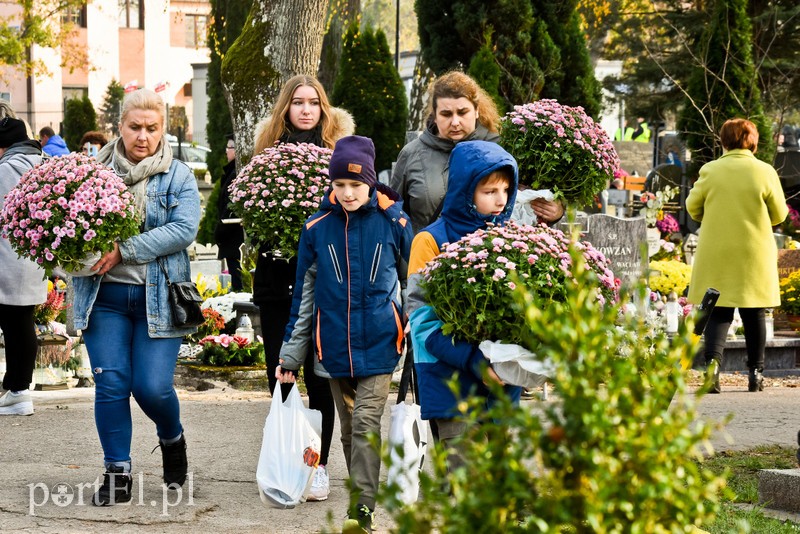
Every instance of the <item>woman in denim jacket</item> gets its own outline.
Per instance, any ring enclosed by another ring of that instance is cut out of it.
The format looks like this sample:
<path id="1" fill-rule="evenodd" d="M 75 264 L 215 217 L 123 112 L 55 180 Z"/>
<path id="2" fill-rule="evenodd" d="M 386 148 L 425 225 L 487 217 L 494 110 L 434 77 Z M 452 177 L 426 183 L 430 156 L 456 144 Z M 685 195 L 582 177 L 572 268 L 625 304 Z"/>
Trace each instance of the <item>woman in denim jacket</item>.
<path id="1" fill-rule="evenodd" d="M 137 212 L 142 223 L 140 234 L 118 243 L 93 266 L 94 275 L 73 279 L 75 292 L 74 309 L 75 329 L 81 329 L 88 351 L 96 384 L 95 419 L 105 458 L 104 482 L 92 499 L 93 504 L 103 506 L 130 501 L 132 485 L 130 449 L 132 432 L 130 400 L 132 394 L 146 415 L 155 423 L 163 460 L 163 481 L 172 489 L 184 484 L 187 473 L 186 444 L 181 423 L 179 402 L 173 386 L 175 369 L 182 336 L 195 332 L 195 328 L 177 328 L 172 325 L 165 274 L 158 263 L 160 258 L 172 281 L 190 281 L 190 266 L 186 249 L 196 237 L 200 213 L 199 193 L 194 175 L 186 165 L 173 159 L 169 145 L 162 140 L 165 112 L 164 103 L 156 93 L 142 89 L 128 95 L 123 104 L 119 138 L 105 146 L 98 155 L 98 161 L 109 166 L 125 181 L 136 200 Z"/>

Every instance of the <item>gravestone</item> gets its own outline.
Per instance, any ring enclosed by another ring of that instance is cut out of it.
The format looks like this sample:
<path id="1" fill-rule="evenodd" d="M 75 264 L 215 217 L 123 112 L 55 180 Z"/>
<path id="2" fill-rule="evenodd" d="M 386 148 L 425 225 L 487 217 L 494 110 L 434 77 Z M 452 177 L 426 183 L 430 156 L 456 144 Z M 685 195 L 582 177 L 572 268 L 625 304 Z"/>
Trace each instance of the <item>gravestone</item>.
<path id="1" fill-rule="evenodd" d="M 593 214 L 588 217 L 586 229 L 583 239 L 591 243 L 595 248 L 606 256 L 611 261 L 613 274 L 624 283 L 635 283 L 642 276 L 642 246 L 646 241 L 646 223 L 644 217 L 628 218 L 620 218 L 602 214 Z"/>
<path id="2" fill-rule="evenodd" d="M 778 269 L 779 279 L 784 279 L 794 272 L 800 269 L 800 249 L 778 249 Z"/>

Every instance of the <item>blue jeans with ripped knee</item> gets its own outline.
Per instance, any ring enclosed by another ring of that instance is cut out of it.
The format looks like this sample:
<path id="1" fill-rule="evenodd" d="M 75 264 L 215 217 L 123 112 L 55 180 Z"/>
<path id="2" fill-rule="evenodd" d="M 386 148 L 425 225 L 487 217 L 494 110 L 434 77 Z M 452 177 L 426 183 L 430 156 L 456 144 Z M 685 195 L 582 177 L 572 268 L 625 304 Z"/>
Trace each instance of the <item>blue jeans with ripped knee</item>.
<path id="1" fill-rule="evenodd" d="M 174 387 L 174 375 L 181 338 L 151 338 L 148 333 L 145 286 L 119 283 L 102 283 L 83 335 L 88 352 L 96 385 L 95 398 L 95 420 L 107 467 L 111 465 L 123 466 L 130 470 L 130 454 L 132 431 L 130 396 L 134 397 L 145 414 L 156 424 L 157 436 L 163 440 L 172 440 L 182 433 L 179 402 Z"/>

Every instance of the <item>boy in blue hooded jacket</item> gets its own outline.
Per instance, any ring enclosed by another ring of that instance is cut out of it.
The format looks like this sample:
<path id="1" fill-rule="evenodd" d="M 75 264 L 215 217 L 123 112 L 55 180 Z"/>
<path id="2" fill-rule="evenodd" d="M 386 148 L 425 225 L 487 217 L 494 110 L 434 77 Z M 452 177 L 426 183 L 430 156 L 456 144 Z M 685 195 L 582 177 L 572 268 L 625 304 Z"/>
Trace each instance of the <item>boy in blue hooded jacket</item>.
<path id="1" fill-rule="evenodd" d="M 368 441 L 368 434 L 381 434 L 381 419 L 388 396 L 391 377 L 401 355 L 404 339 L 404 327 L 399 299 L 399 283 L 405 277 L 413 233 L 410 220 L 403 210 L 399 195 L 383 184 L 378 183 L 374 167 L 375 153 L 373 142 L 366 137 L 348 136 L 337 141 L 329 166 L 332 186 L 322 201 L 320 210 L 305 222 L 299 243 L 297 273 L 290 316 L 275 377 L 282 383 L 294 383 L 296 372 L 304 361 L 312 343 L 316 355 L 315 373 L 329 380 L 341 427 L 343 448 L 353 488 L 351 507 L 343 532 L 370 532 L 379 480 L 380 456 Z"/>
<path id="2" fill-rule="evenodd" d="M 505 224 L 512 212 L 518 184 L 517 164 L 513 157 L 497 144 L 483 141 L 468 141 L 457 144 L 450 155 L 448 188 L 444 201 L 441 217 L 418 234 L 413 241 L 409 263 L 408 293 L 406 310 L 410 317 L 411 335 L 418 378 L 422 417 L 436 424 L 440 443 L 451 448 L 447 465 L 451 471 L 464 464 L 463 459 L 449 442 L 466 431 L 466 426 L 457 407 L 460 400 L 476 395 L 485 398 L 488 406 L 493 396 L 484 382 L 484 369 L 488 378 L 502 384 L 476 344 L 456 340 L 441 331 L 442 323 L 426 300 L 420 285 L 425 264 L 439 254 L 445 243 L 453 243 L 470 233 L 486 227 L 490 223 L 497 225 Z M 520 399 L 521 387 L 506 386 L 506 392 L 516 402 Z M 458 398 L 453 394 L 447 382 L 458 375 L 459 391 Z"/>

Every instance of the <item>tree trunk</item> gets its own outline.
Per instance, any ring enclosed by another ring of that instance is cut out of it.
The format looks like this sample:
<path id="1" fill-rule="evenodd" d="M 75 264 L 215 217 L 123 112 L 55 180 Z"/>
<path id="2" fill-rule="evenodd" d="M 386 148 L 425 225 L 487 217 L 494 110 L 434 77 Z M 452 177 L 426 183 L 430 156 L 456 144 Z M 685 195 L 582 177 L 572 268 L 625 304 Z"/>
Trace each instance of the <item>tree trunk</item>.
<path id="1" fill-rule="evenodd" d="M 329 21 L 322 45 L 322 54 L 319 66 L 318 79 L 328 94 L 332 93 L 338 66 L 342 53 L 343 40 L 344 32 L 352 21 L 358 20 L 361 12 L 361 0 L 333 0 L 330 5 L 328 17 Z"/>
<path id="2" fill-rule="evenodd" d="M 251 158 L 254 141 L 254 130 L 258 122 L 267 116 L 284 82 L 290 77 L 297 74 L 316 75 L 322 44 L 324 17 L 329 0 L 256 0 L 240 35 L 227 51 L 223 60 L 221 76 L 225 97 L 229 105 L 237 146 L 237 158 L 239 168 Z"/>

